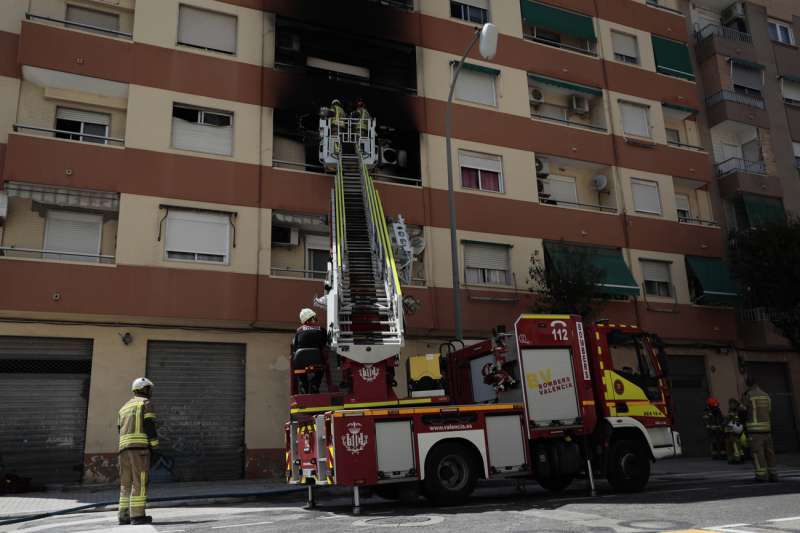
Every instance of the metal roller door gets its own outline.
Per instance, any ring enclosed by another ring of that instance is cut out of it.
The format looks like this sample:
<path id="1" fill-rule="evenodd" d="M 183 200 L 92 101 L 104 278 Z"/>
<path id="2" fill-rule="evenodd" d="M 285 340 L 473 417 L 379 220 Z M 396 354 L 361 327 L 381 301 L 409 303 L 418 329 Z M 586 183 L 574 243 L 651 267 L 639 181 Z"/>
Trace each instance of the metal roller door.
<path id="1" fill-rule="evenodd" d="M 34 485 L 53 483 L 71 483 L 80 482 L 83 468 L 85 436 L 92 354 L 92 339 L 79 339 L 0 336 L 0 465 L 3 472 L 31 478 Z"/>
<path id="2" fill-rule="evenodd" d="M 245 350 L 245 346 L 240 344 L 200 343 L 152 341 L 148 344 L 147 376 L 154 382 L 153 400 L 157 416 L 161 452 L 172 464 L 172 478 L 178 481 L 237 479 L 243 476 L 244 460 Z"/>
<path id="3" fill-rule="evenodd" d="M 704 357 L 694 356 L 675 356 L 669 355 L 669 378 L 671 386 L 672 398 L 677 429 L 680 433 L 684 456 L 710 456 L 710 445 L 707 432 L 702 418 L 706 400 L 709 394 Z"/>
<path id="4" fill-rule="evenodd" d="M 772 414 L 771 418 L 772 432 L 775 451 L 779 453 L 793 452 L 799 450 L 800 446 L 794 414 L 793 398 L 789 382 L 789 369 L 785 363 L 761 363 L 749 362 L 747 366 L 747 372 L 755 378 L 759 386 L 771 396 Z"/>

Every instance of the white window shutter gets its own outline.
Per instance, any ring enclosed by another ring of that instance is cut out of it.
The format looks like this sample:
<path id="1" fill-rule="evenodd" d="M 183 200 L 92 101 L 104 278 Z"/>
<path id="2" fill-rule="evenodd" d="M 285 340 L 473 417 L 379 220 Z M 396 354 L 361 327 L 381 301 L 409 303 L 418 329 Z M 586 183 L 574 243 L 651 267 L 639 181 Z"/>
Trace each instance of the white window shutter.
<path id="1" fill-rule="evenodd" d="M 99 254 L 100 250 L 102 226 L 102 216 L 93 214 L 50 210 L 47 214 L 44 244 L 44 249 L 56 252 L 69 252 L 79 254 L 88 254 L 88 256 L 49 254 L 45 256 L 50 259 L 60 259 L 78 261 L 98 261 L 98 257 L 91 257 Z"/>
<path id="2" fill-rule="evenodd" d="M 460 100 L 483 104 L 492 106 L 496 106 L 495 88 L 496 76 L 487 73 L 479 72 L 462 68 L 455 88 L 455 98 Z"/>
<path id="3" fill-rule="evenodd" d="M 108 114 L 94 112 L 74 109 L 61 107 L 57 107 L 56 119 L 72 120 L 80 122 L 104 125 L 107 126 L 110 124 L 110 115 Z"/>
<path id="4" fill-rule="evenodd" d="M 459 162 L 461 167 L 464 167 L 490 171 L 500 173 L 502 173 L 502 161 L 500 156 L 496 156 L 464 151 L 459 151 Z"/>
<path id="5" fill-rule="evenodd" d="M 172 122 L 172 144 L 174 148 L 221 155 L 232 155 L 233 131 L 233 126 L 214 126 L 189 122 L 179 118 L 173 117 Z"/>
<path id="6" fill-rule="evenodd" d="M 732 69 L 733 83 L 742 86 L 760 91 L 763 85 L 762 80 L 762 74 L 761 70 L 744 67 L 734 64 Z"/>
<path id="7" fill-rule="evenodd" d="M 650 213 L 661 214 L 662 212 L 658 186 L 658 183 L 634 179 L 631 183 L 635 210 Z"/>
<path id="8" fill-rule="evenodd" d="M 185 5 L 181 5 L 179 15 L 178 43 L 234 54 L 236 52 L 237 30 L 237 18 L 232 15 L 200 9 Z"/>
<path id="9" fill-rule="evenodd" d="M 638 58 L 639 54 L 638 55 L 637 39 L 633 36 L 613 31 L 611 33 L 614 52 L 631 57 Z"/>
<path id="10" fill-rule="evenodd" d="M 166 250 L 170 252 L 193 253 L 223 256 L 227 259 L 229 252 L 230 226 L 229 216 L 225 214 L 205 213 L 171 209 L 168 214 L 166 222 Z"/>
<path id="11" fill-rule="evenodd" d="M 459 3 L 482 9 L 489 10 L 489 0 L 457 0 Z"/>
<path id="12" fill-rule="evenodd" d="M 690 210 L 690 204 L 688 195 L 682 194 L 676 194 L 675 198 L 676 202 L 676 206 L 677 210 L 689 212 Z"/>
<path id="13" fill-rule="evenodd" d="M 467 243 L 464 247 L 464 263 L 467 268 L 473 268 L 509 271 L 509 248 L 503 245 L 476 243 Z"/>
<path id="14" fill-rule="evenodd" d="M 71 22 L 112 30 L 119 31 L 119 15 L 112 13 L 105 12 L 72 5 L 67 5 L 66 19 Z"/>
<path id="15" fill-rule="evenodd" d="M 619 105 L 621 111 L 624 133 L 645 137 L 651 137 L 648 115 L 648 107 L 621 102 Z"/>
<path id="16" fill-rule="evenodd" d="M 641 260 L 641 264 L 642 272 L 644 280 L 649 281 L 671 283 L 669 263 L 658 261 Z"/>
<path id="17" fill-rule="evenodd" d="M 784 79 L 783 79 L 782 83 L 783 87 L 783 98 L 792 100 L 796 102 L 800 102 L 800 83 Z"/>
<path id="18" fill-rule="evenodd" d="M 551 174 L 547 178 L 549 185 L 550 195 L 550 199 L 556 201 L 578 203 L 576 181 L 574 177 L 566 176 L 560 176 Z"/>

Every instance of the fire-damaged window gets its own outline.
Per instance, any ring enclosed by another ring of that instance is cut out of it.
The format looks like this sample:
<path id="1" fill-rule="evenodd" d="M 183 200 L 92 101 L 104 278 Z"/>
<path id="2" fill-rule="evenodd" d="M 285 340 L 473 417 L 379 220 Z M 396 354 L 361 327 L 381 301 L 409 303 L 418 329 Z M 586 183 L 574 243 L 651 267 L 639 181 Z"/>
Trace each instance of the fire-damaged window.
<path id="1" fill-rule="evenodd" d="M 658 400 L 662 398 L 658 385 L 658 373 L 645 341 L 645 336 L 625 333 L 618 331 L 612 331 L 608 337 L 609 350 L 615 372 L 627 380 L 641 388 L 649 400 Z"/>

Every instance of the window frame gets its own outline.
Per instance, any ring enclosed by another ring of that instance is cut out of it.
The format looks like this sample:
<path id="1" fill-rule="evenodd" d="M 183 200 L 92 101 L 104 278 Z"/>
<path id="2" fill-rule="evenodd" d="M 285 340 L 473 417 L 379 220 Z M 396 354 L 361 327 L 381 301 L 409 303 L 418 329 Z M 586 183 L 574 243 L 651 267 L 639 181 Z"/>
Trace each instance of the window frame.
<path id="1" fill-rule="evenodd" d="M 70 133 L 55 133 L 55 138 L 87 143 L 107 145 L 109 140 L 109 135 L 112 117 L 111 113 L 107 113 L 64 106 L 57 105 L 55 114 L 54 129 L 58 131 L 68 132 Z M 58 118 L 59 110 L 73 111 L 108 116 L 108 124 L 104 124 L 79 120 L 63 118 Z M 85 129 L 87 124 L 104 127 L 105 130 L 102 139 L 84 140 L 84 136 L 89 135 L 91 136 L 96 134 L 86 132 Z M 69 132 L 69 130 L 63 130 L 58 127 L 59 120 L 74 122 L 80 125 L 80 131 L 76 132 Z"/>
<path id="2" fill-rule="evenodd" d="M 641 55 L 637 36 L 635 35 L 613 29 L 610 30 L 612 43 L 612 51 L 614 55 L 614 59 L 625 64 L 640 65 L 641 61 Z M 614 35 L 618 35 L 622 37 L 633 39 L 633 44 L 637 54 L 636 56 L 631 56 L 618 52 L 614 44 Z"/>
<path id="3" fill-rule="evenodd" d="M 682 144 L 681 136 L 680 134 L 680 130 L 676 128 L 670 128 L 665 126 L 665 133 L 667 140 L 668 144 Z M 674 132 L 676 138 L 673 140 L 670 139 L 670 132 Z"/>
<path id="4" fill-rule="evenodd" d="M 330 256 L 329 237 L 315 234 L 304 234 L 304 263 L 306 271 L 304 277 L 308 279 L 325 279 L 327 273 L 323 273 L 321 276 L 312 272 L 313 265 L 312 256 L 314 252 L 324 252 L 329 259 Z"/>
<path id="5" fill-rule="evenodd" d="M 691 200 L 690 195 L 686 193 L 677 192 L 675 193 L 676 201 L 676 211 L 679 222 L 681 219 L 688 220 L 693 218 L 691 206 Z M 677 197 L 681 197 L 686 199 L 686 209 L 682 209 L 678 204 Z M 682 211 L 686 212 L 685 216 L 680 215 Z"/>
<path id="6" fill-rule="evenodd" d="M 674 298 L 675 292 L 673 282 L 673 278 L 671 269 L 672 261 L 667 261 L 655 259 L 643 258 L 639 259 L 641 273 L 642 273 L 643 288 L 646 296 L 650 296 L 662 298 Z M 650 280 L 646 279 L 645 269 L 644 265 L 647 263 L 658 264 L 665 267 L 668 281 Z M 656 291 L 655 293 L 650 292 L 648 283 L 654 283 Z M 660 289 L 666 288 L 666 294 L 661 294 Z"/>
<path id="7" fill-rule="evenodd" d="M 48 251 L 42 254 L 46 259 L 79 262 L 100 262 L 100 257 L 102 250 L 102 240 L 104 223 L 102 215 L 98 214 L 67 209 L 48 209 L 45 218 L 45 222 L 42 240 L 42 249 Z M 71 217 L 85 220 L 92 218 L 98 221 L 97 244 L 95 256 L 88 255 L 84 256 L 78 255 L 67 255 L 66 259 L 57 256 L 65 253 L 65 250 L 51 250 L 51 246 L 48 228 L 51 222 L 51 214 L 56 218 L 61 217 L 69 219 Z"/>
<path id="8" fill-rule="evenodd" d="M 164 232 L 163 257 L 165 261 L 193 264 L 199 264 L 225 266 L 229 266 L 231 262 L 232 244 L 231 234 L 233 225 L 231 219 L 231 214 L 226 212 L 207 210 L 200 210 L 189 208 L 169 207 L 163 222 L 165 226 Z M 170 213 L 188 213 L 209 215 L 212 216 L 225 217 L 227 230 L 225 234 L 225 244 L 226 252 L 223 256 L 221 261 L 215 261 L 199 258 L 198 256 L 207 256 L 218 255 L 194 251 L 190 252 L 179 250 L 170 250 L 169 235 L 169 228 Z M 180 257 L 170 257 L 170 253 L 181 254 L 193 254 L 195 259 Z"/>
<path id="9" fill-rule="evenodd" d="M 461 189 L 498 194 L 505 194 L 503 166 L 503 159 L 501 155 L 489 154 L 462 149 L 458 151 L 459 161 L 459 171 L 461 178 Z M 482 167 L 466 165 L 462 164 L 461 158 L 462 154 L 477 159 L 496 160 L 499 167 L 499 172 L 489 167 Z M 478 173 L 478 188 L 464 186 L 462 168 L 475 169 Z M 490 172 L 498 174 L 498 190 L 489 189 L 483 188 L 482 171 Z"/>
<path id="10" fill-rule="evenodd" d="M 453 98 L 459 101 L 481 106 L 489 107 L 497 109 L 499 107 L 497 82 L 498 82 L 499 75 L 471 70 L 462 66 L 458 79 L 454 88 Z M 492 103 L 489 103 L 462 98 L 458 93 L 458 86 L 464 79 L 463 77 L 465 72 L 480 76 L 486 76 L 491 77 L 492 82 L 491 85 L 492 89 L 491 100 Z M 451 74 L 450 79 L 453 80 L 455 74 L 456 64 L 451 64 Z"/>
<path id="11" fill-rule="evenodd" d="M 503 243 L 477 242 L 475 241 L 462 241 L 463 280 L 464 285 L 496 287 L 513 287 L 513 280 L 511 254 L 511 246 Z M 505 252 L 506 269 L 502 270 L 483 267 L 471 267 L 467 265 L 467 258 L 466 247 L 475 245 L 482 246 L 487 246 L 499 248 L 503 248 Z M 490 272 L 505 272 L 506 283 L 491 283 L 487 274 Z M 468 270 L 477 271 L 482 281 L 473 282 L 468 280 Z"/>
<path id="12" fill-rule="evenodd" d="M 233 157 L 235 153 L 235 130 L 234 126 L 235 112 L 209 108 L 178 102 L 173 102 L 170 119 L 170 148 L 176 150 L 197 153 L 207 154 L 216 156 Z M 216 152 L 206 151 L 195 148 L 184 148 L 176 146 L 175 141 L 175 128 L 173 122 L 175 119 L 189 121 L 175 116 L 175 112 L 176 108 L 186 109 L 198 112 L 198 117 L 196 122 L 189 123 L 199 126 L 214 128 L 230 128 L 230 153 Z M 204 122 L 205 113 L 227 116 L 230 118 L 228 126 L 220 126 Z"/>
<path id="13" fill-rule="evenodd" d="M 645 104 L 624 100 L 618 100 L 618 104 L 620 111 L 620 119 L 624 135 L 642 138 L 652 139 L 653 135 L 652 130 L 652 126 L 650 118 L 650 106 Z M 645 123 L 647 134 L 643 135 L 638 133 L 630 132 L 626 129 L 624 106 L 634 108 L 644 113 Z"/>
<path id="14" fill-rule="evenodd" d="M 656 181 L 639 178 L 631 178 L 631 193 L 634 212 L 652 215 L 663 216 L 663 204 L 660 195 L 660 190 L 659 183 Z M 651 188 L 655 188 L 656 197 L 658 204 L 658 211 L 652 211 L 637 207 L 635 186 Z"/>
<path id="15" fill-rule="evenodd" d="M 179 2 L 178 7 L 177 16 L 176 39 L 175 37 L 176 47 L 186 47 L 218 54 L 223 54 L 227 56 L 236 57 L 239 55 L 239 15 L 216 10 L 183 2 Z M 230 51 L 218 49 L 191 43 L 181 42 L 180 37 L 181 11 L 183 7 L 196 10 L 229 17 L 234 20 L 234 51 Z"/>
<path id="16" fill-rule="evenodd" d="M 775 19 L 768 19 L 768 35 L 771 41 L 791 46 L 796 46 L 796 41 L 792 25 L 788 23 Z M 784 41 L 781 37 L 781 29 L 785 29 L 789 38 L 789 42 Z M 775 26 L 777 39 L 773 39 L 771 32 L 769 31 L 771 26 Z"/>
<path id="17" fill-rule="evenodd" d="M 450 18 L 454 18 L 471 24 L 484 24 L 491 21 L 490 14 L 490 10 L 487 8 L 483 8 L 464 3 L 457 0 L 450 0 Z M 478 21 L 472 20 L 469 15 L 470 15 L 470 10 L 474 9 L 482 14 L 482 20 Z M 460 15 L 454 14 L 455 8 L 459 8 Z"/>

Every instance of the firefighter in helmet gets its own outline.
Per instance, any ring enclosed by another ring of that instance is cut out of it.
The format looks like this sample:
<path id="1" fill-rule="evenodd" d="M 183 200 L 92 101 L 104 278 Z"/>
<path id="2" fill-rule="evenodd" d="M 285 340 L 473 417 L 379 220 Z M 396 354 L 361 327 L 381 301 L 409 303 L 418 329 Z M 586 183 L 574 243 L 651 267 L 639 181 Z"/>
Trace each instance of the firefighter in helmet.
<path id="1" fill-rule="evenodd" d="M 356 109 L 352 112 L 351 117 L 358 120 L 357 124 L 359 135 L 359 137 L 365 137 L 369 135 L 369 128 L 371 116 L 365 106 L 363 98 L 359 97 L 356 101 Z"/>
<path id="2" fill-rule="evenodd" d="M 725 451 L 724 418 L 719 406 L 719 401 L 715 398 L 709 397 L 706 402 L 706 407 L 703 413 L 703 420 L 709 437 L 711 456 L 712 459 L 725 459 Z"/>
<path id="3" fill-rule="evenodd" d="M 155 424 L 156 417 L 151 400 L 153 383 L 144 376 L 134 380 L 131 387 L 134 396 L 119 409 L 117 422 L 119 438 L 118 466 L 120 482 L 119 512 L 118 514 L 119 524 L 149 524 L 153 519 L 145 514 L 149 468 L 159 444 Z"/>
<path id="4" fill-rule="evenodd" d="M 737 464 L 743 462 L 744 447 L 741 442 L 745 437 L 743 424 L 740 415 L 740 402 L 732 397 L 729 401 L 729 407 L 724 429 L 727 461 L 731 464 Z"/>
<path id="5" fill-rule="evenodd" d="M 776 469 L 775 457 L 771 432 L 771 397 L 759 387 L 754 377 L 749 374 L 746 379 L 747 389 L 743 395 L 742 410 L 745 415 L 746 424 L 745 425 L 751 448 L 754 465 L 755 476 L 757 481 L 778 481 L 778 475 Z"/>
<path id="6" fill-rule="evenodd" d="M 327 333 L 320 325 L 316 314 L 312 309 L 304 308 L 299 313 L 300 325 L 297 329 L 291 345 L 293 374 L 297 379 L 297 393 L 306 394 L 318 392 L 327 366 Z"/>

